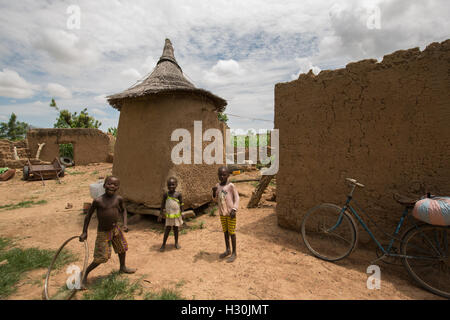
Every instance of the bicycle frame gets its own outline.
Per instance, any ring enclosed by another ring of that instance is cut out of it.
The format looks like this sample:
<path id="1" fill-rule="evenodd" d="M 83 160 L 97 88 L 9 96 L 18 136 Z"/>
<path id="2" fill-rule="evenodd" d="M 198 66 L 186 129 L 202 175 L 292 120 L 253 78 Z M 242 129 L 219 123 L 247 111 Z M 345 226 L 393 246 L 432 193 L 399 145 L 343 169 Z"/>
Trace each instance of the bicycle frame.
<path id="1" fill-rule="evenodd" d="M 347 197 L 347 200 L 340 213 L 338 220 L 335 225 L 328 230 L 332 231 L 338 227 L 342 221 L 343 217 L 345 211 L 349 210 L 353 214 L 364 229 L 374 241 L 384 255 L 396 257 L 406 258 L 423 259 L 434 259 L 427 257 L 411 256 L 393 253 L 391 251 L 395 238 L 399 233 L 404 221 L 408 214 L 409 209 L 405 207 L 405 208 L 396 227 L 394 234 L 390 237 L 391 239 L 386 249 L 381 243 L 380 243 L 367 225 L 361 217 L 357 212 L 350 204 L 353 197 L 352 196 L 356 186 L 354 184 L 350 193 Z M 439 250 L 436 251 L 440 254 Z M 435 250 L 437 249 L 433 246 Z"/>

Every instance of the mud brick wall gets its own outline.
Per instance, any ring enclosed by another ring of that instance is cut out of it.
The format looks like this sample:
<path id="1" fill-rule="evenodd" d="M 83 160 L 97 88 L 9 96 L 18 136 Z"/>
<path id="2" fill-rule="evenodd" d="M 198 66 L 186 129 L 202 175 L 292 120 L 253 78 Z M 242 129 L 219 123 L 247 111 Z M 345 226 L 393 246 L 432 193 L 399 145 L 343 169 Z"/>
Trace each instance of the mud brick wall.
<path id="1" fill-rule="evenodd" d="M 22 168 L 30 154 L 27 144 L 27 140 L 14 141 L 10 141 L 6 139 L 0 139 L 0 167 L 18 168 Z M 16 147 L 18 156 L 22 160 L 14 160 L 14 147 Z"/>
<path id="2" fill-rule="evenodd" d="M 108 135 L 97 129 L 33 129 L 28 131 L 27 135 L 28 145 L 32 156 L 35 157 L 38 148 L 38 144 L 46 142 L 40 154 L 40 159 L 46 161 L 52 161 L 55 157 L 59 158 L 59 144 L 73 144 L 74 154 L 74 161 L 76 165 L 83 165 L 91 163 L 106 162 L 110 147 L 110 140 Z"/>
<path id="3" fill-rule="evenodd" d="M 432 43 L 422 52 L 418 48 L 398 51 L 385 56 L 380 64 L 375 60 L 365 60 L 349 64 L 343 69 L 322 72 L 316 76 L 311 73 L 300 75 L 299 79 L 288 83 L 280 83 L 275 86 L 275 128 L 280 129 L 280 167 L 277 177 L 277 214 L 279 225 L 290 228 L 299 229 L 302 218 L 308 209 L 322 202 L 330 202 L 342 205 L 349 190 L 345 182 L 346 177 L 354 178 L 367 186 L 356 190 L 355 199 L 374 219 L 381 226 L 392 232 L 403 208 L 392 199 L 393 192 L 407 195 L 424 194 L 427 190 L 437 195 L 450 195 L 450 39 L 440 43 Z"/>

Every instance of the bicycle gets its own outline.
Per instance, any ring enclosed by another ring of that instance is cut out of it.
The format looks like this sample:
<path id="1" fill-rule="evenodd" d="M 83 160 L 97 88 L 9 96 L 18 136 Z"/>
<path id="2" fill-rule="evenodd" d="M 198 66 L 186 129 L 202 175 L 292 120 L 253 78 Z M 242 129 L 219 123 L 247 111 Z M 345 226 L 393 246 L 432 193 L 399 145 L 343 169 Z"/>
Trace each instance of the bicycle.
<path id="1" fill-rule="evenodd" d="M 352 188 L 343 207 L 328 203 L 321 204 L 309 210 L 303 219 L 301 226 L 301 232 L 305 245 L 314 256 L 327 261 L 338 261 L 348 256 L 355 250 L 358 239 L 358 228 L 354 216 L 363 228 L 375 242 L 382 255 L 375 261 L 389 257 L 401 258 L 404 266 L 410 275 L 425 289 L 436 294 L 450 299 L 450 269 L 449 246 L 450 226 L 437 226 L 425 223 L 416 224 L 413 220 L 413 226 L 406 231 L 401 238 L 397 237 L 404 222 L 417 200 L 410 199 L 394 194 L 394 199 L 399 203 L 404 206 L 404 210 L 396 227 L 393 236 L 382 231 L 391 238 L 387 246 L 382 246 L 368 226 L 351 204 L 355 187 L 365 187 L 354 179 L 346 178 L 350 183 Z M 396 253 L 393 245 L 396 240 L 400 242 L 400 253 Z"/>

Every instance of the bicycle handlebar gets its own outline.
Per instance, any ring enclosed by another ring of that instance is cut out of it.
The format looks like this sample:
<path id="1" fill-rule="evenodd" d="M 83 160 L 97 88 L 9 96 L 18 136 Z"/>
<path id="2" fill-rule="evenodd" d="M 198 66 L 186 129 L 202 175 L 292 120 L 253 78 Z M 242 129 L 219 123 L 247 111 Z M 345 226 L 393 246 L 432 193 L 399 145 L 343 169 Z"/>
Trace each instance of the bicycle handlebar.
<path id="1" fill-rule="evenodd" d="M 345 179 L 354 185 L 364 188 L 362 187 L 366 187 L 364 185 L 358 182 L 357 181 L 356 179 L 348 178 Z"/>

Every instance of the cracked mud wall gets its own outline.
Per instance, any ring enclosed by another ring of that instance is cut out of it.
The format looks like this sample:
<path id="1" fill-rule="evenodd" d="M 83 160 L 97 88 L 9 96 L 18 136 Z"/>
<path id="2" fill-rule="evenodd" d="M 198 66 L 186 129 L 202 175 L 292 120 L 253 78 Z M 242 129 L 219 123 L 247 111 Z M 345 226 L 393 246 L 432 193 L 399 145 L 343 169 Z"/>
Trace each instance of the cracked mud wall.
<path id="1" fill-rule="evenodd" d="M 194 164 L 189 164 L 174 165 L 171 160 L 171 149 L 180 142 L 171 140 L 171 135 L 174 130 L 180 128 L 186 129 L 190 132 L 192 144 L 194 139 L 194 121 L 202 121 L 203 132 L 210 128 L 224 129 L 218 119 L 212 103 L 208 100 L 193 96 L 177 94 L 178 95 L 163 95 L 146 99 L 125 101 L 121 109 L 114 157 L 113 174 L 118 176 L 121 181 L 119 193 L 127 200 L 139 204 L 143 204 L 149 208 L 159 208 L 168 177 L 175 176 L 178 180 L 178 189 L 183 195 L 184 208 L 195 208 L 211 201 L 211 189 L 217 182 L 217 170 L 220 165 Z M 211 143 L 203 142 L 203 148 Z M 191 151 L 191 158 L 193 163 L 194 157 Z"/>
<path id="2" fill-rule="evenodd" d="M 35 158 L 39 143 L 45 143 L 40 155 L 40 159 L 44 161 L 52 161 L 56 156 L 59 160 L 59 144 L 65 144 L 72 143 L 74 150 L 74 161 L 76 165 L 83 165 L 91 163 L 106 162 L 108 156 L 110 140 L 108 135 L 97 129 L 77 128 L 71 129 L 32 129 L 27 132 L 27 139 L 31 157 Z"/>
<path id="3" fill-rule="evenodd" d="M 343 206 L 349 189 L 344 181 L 346 177 L 354 178 L 367 186 L 363 189 L 357 189 L 354 195 L 358 203 L 365 208 L 377 224 L 392 232 L 403 208 L 392 199 L 393 192 L 408 195 L 423 194 L 427 191 L 440 195 L 450 195 L 450 39 L 440 43 L 432 43 L 422 52 L 418 48 L 398 51 L 388 55 L 379 63 L 375 60 L 365 60 L 348 64 L 345 68 L 332 71 L 322 71 L 317 77 L 310 73 L 300 75 L 299 79 L 288 83 L 280 83 L 275 86 L 275 128 L 280 129 L 280 167 L 277 177 L 277 215 L 279 225 L 299 230 L 302 218 L 308 209 L 322 202 L 330 202 Z"/>

